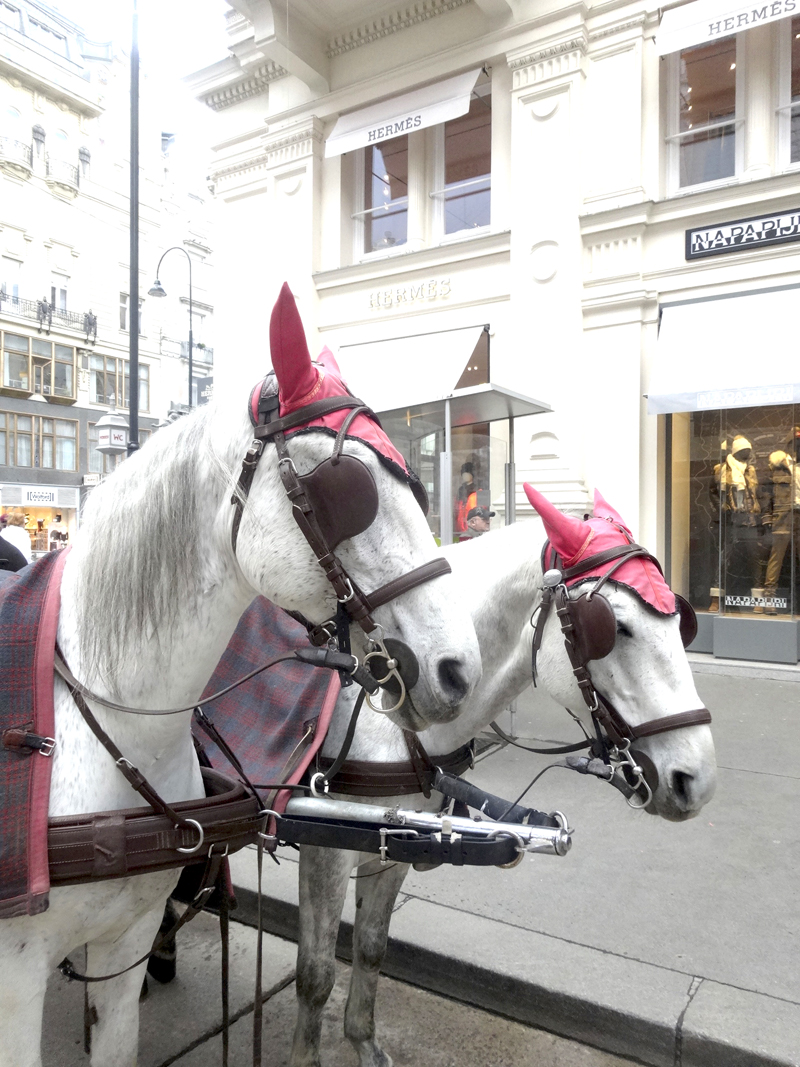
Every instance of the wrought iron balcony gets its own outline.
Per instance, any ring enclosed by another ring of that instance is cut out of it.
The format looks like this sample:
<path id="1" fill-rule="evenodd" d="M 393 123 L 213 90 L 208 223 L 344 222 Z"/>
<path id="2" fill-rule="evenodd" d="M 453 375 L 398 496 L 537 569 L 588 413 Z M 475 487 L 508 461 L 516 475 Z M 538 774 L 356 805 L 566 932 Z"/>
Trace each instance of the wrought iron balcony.
<path id="1" fill-rule="evenodd" d="M 201 343 L 194 343 L 192 357 L 194 363 L 201 363 L 213 365 L 213 348 L 206 346 Z M 188 359 L 189 353 L 189 344 L 185 341 L 180 342 L 181 358 Z"/>
<path id="2" fill-rule="evenodd" d="M 46 181 L 52 186 L 57 186 L 62 191 L 67 191 L 73 195 L 77 194 L 79 187 L 79 167 L 63 160 L 48 154 L 46 158 Z"/>
<path id="3" fill-rule="evenodd" d="M 54 307 L 49 301 L 43 300 L 36 301 L 7 295 L 0 289 L 0 314 L 16 316 L 36 321 L 40 332 L 49 333 L 53 325 L 85 333 L 87 342 L 95 342 L 97 334 L 97 316 L 90 312 L 80 313 Z"/>
<path id="4" fill-rule="evenodd" d="M 27 178 L 31 175 L 33 167 L 33 159 L 32 146 L 8 137 L 0 137 L 0 167 Z"/>

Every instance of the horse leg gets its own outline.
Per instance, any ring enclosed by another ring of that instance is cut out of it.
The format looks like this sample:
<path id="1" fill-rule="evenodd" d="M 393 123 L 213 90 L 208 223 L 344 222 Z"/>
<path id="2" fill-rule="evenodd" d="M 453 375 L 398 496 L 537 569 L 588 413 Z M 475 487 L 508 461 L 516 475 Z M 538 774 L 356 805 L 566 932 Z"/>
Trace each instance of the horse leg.
<path id="1" fill-rule="evenodd" d="M 378 977 L 387 946 L 389 926 L 395 901 L 409 868 L 408 864 L 399 864 L 375 869 L 375 856 L 362 855 L 362 861 L 372 859 L 372 865 L 365 870 L 356 884 L 356 920 L 354 929 L 353 964 L 349 995 L 345 1012 L 345 1035 L 353 1045 L 358 1055 L 360 1067 L 391 1067 L 391 1058 L 380 1048 L 375 1039 L 374 1011 Z"/>
<path id="2" fill-rule="evenodd" d="M 139 1017 L 139 997 L 146 968 L 145 962 L 114 979 L 89 984 L 90 1010 L 95 1017 L 91 1038 L 91 1067 L 136 1067 L 138 1047 Z M 91 941 L 88 947 L 87 973 L 91 975 L 111 974 L 121 970 L 146 953 L 152 945 L 163 915 L 163 903 L 159 902 L 157 906 L 137 918 L 120 936 Z"/>
<path id="3" fill-rule="evenodd" d="M 308 846 L 300 848 L 300 878 L 299 885 L 300 919 L 296 983 L 298 1015 L 290 1060 L 291 1067 L 320 1067 L 320 1044 L 322 1012 L 335 982 L 335 947 L 349 876 L 358 856 L 355 852 Z"/>
<path id="4" fill-rule="evenodd" d="M 3 938 L 2 957 L 6 963 L 5 976 L 0 985 L 0 1026 L 2 1033 L 0 1044 L 0 1067 L 42 1067 L 41 1050 L 42 1022 L 46 984 L 51 966 L 45 944 L 36 937 L 13 938 L 10 944 Z"/>

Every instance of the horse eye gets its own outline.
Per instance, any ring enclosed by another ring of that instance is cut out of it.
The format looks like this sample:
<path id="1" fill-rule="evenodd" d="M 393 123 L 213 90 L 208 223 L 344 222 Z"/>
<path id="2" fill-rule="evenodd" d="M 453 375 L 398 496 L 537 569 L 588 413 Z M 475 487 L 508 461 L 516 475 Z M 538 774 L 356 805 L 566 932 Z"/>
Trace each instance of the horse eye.
<path id="1" fill-rule="evenodd" d="M 625 637 L 632 638 L 633 635 L 630 629 L 624 624 L 618 621 L 616 628 L 616 632 L 617 634 Z"/>

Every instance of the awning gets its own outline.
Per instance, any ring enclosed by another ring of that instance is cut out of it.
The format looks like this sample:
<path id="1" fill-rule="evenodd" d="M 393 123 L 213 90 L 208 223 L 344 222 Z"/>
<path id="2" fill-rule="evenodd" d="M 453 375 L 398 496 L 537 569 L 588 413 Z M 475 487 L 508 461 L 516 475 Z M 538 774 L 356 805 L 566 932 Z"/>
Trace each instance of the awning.
<path id="1" fill-rule="evenodd" d="M 800 361 L 796 356 L 798 318 L 800 314 L 800 286 L 794 286 L 689 302 L 662 305 L 660 329 L 648 400 L 649 414 L 758 406 L 800 402 Z"/>
<path id="2" fill-rule="evenodd" d="M 340 346 L 336 357 L 345 381 L 356 396 L 363 397 L 376 413 L 410 406 L 441 398 L 453 392 L 467 369 L 470 360 L 485 332 L 483 325 L 359 344 Z"/>
<path id="3" fill-rule="evenodd" d="M 797 12 L 797 0 L 778 0 L 772 2 L 737 0 L 695 0 L 695 2 L 665 11 L 656 35 L 656 49 L 659 56 L 712 42 L 745 30 L 755 25 L 762 25 L 787 17 Z"/>
<path id="4" fill-rule="evenodd" d="M 325 157 L 339 155 L 372 143 L 377 143 L 406 133 L 439 124 L 467 113 L 470 105 L 470 96 L 480 73 L 479 69 L 434 84 L 345 115 L 339 118 L 325 146 Z"/>

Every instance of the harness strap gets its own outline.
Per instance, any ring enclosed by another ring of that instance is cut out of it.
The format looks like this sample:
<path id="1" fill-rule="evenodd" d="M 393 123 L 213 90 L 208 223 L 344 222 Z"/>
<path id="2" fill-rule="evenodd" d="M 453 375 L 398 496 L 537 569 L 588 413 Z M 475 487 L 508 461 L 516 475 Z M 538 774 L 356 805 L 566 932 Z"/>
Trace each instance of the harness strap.
<path id="1" fill-rule="evenodd" d="M 416 766 L 409 760 L 382 762 L 347 760 L 342 763 L 334 778 L 329 772 L 334 760 L 320 756 L 318 763 L 330 785 L 331 790 L 338 794 L 371 797 L 384 797 L 416 794 L 423 791 Z M 447 754 L 428 757 L 433 773 L 440 771 L 458 776 L 473 766 L 473 746 L 469 743 Z"/>
<path id="2" fill-rule="evenodd" d="M 451 567 L 448 561 L 443 558 L 439 557 L 425 563 L 380 587 L 376 590 L 366 595 L 365 599 L 372 611 L 403 594 L 435 578 L 451 573 Z"/>
<path id="3" fill-rule="evenodd" d="M 150 951 L 122 970 L 104 976 L 89 976 L 78 973 L 69 958 L 65 957 L 59 965 L 58 969 L 66 978 L 86 983 L 93 983 L 105 981 L 121 976 L 144 963 L 202 910 L 213 892 L 222 869 L 222 864 L 227 854 L 227 848 L 217 851 L 217 846 L 212 846 L 209 852 L 199 889 L 195 897 L 179 920 L 161 937 L 157 939 Z"/>

